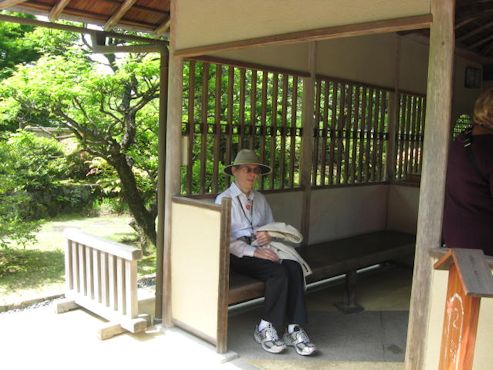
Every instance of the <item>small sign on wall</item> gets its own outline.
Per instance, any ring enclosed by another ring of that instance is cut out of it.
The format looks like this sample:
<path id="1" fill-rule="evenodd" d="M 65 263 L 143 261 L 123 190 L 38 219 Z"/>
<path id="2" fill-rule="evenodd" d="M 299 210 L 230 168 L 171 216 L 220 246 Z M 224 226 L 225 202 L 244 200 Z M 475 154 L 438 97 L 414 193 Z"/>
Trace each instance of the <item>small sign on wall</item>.
<path id="1" fill-rule="evenodd" d="M 481 69 L 474 67 L 466 67 L 465 72 L 465 80 L 464 84 L 465 88 L 470 88 L 479 89 L 481 86 Z"/>

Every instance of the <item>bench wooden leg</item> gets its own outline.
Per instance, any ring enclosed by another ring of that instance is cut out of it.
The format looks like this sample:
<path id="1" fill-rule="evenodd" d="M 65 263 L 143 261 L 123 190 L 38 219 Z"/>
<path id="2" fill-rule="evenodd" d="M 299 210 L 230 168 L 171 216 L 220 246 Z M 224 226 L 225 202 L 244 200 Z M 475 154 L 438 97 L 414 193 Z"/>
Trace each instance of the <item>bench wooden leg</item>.
<path id="1" fill-rule="evenodd" d="M 356 297 L 355 286 L 356 288 L 357 275 L 356 271 L 351 271 L 346 274 L 345 284 L 346 290 L 346 298 L 344 302 L 336 303 L 335 306 L 341 311 L 346 314 L 355 313 L 359 312 L 364 311 L 364 308 L 356 302 Z"/>

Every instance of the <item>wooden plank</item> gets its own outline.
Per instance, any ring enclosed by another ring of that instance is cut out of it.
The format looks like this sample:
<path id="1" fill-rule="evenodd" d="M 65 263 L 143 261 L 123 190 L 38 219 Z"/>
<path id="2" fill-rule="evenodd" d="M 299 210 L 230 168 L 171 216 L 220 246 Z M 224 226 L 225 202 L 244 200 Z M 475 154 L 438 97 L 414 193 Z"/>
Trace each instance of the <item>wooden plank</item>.
<path id="1" fill-rule="evenodd" d="M 373 182 L 380 180 L 377 178 L 378 170 L 377 172 L 378 162 L 378 127 L 380 106 L 381 94 L 381 89 L 375 89 L 375 97 L 373 103 L 373 109 L 372 132 L 372 141 L 371 164 L 371 178 Z"/>
<path id="2" fill-rule="evenodd" d="M 169 19 L 165 21 L 160 25 L 154 29 L 153 33 L 158 36 L 159 36 L 163 35 L 170 30 L 171 22 L 171 18 L 169 18 Z"/>
<path id="3" fill-rule="evenodd" d="M 286 159 L 285 161 L 286 153 L 286 147 L 287 125 L 287 116 L 288 94 L 288 75 L 284 74 L 282 77 L 282 102 L 281 125 L 281 139 L 280 162 L 280 172 L 279 176 L 280 182 L 280 189 L 284 189 L 286 181 L 285 182 L 286 174 Z"/>
<path id="4" fill-rule="evenodd" d="M 126 316 L 130 318 L 136 318 L 138 314 L 137 275 L 137 261 L 124 261 L 125 281 L 125 298 Z"/>
<path id="5" fill-rule="evenodd" d="M 71 0 L 59 0 L 55 5 L 50 11 L 48 17 L 51 22 L 53 22 L 57 20 L 65 8 Z"/>
<path id="6" fill-rule="evenodd" d="M 109 309 L 117 311 L 118 309 L 118 301 L 117 274 L 116 259 L 117 258 L 110 254 L 108 256 L 108 273 L 109 295 Z"/>
<path id="7" fill-rule="evenodd" d="M 239 123 L 238 151 L 244 148 L 244 144 L 245 122 L 245 106 L 246 84 L 246 72 L 245 68 L 240 68 L 240 72 L 239 105 Z"/>
<path id="8" fill-rule="evenodd" d="M 382 98 L 380 108 L 380 117 L 378 135 L 379 133 L 379 156 L 378 160 L 379 164 L 378 181 L 385 181 L 385 164 L 383 161 L 386 144 L 385 136 L 386 130 L 386 122 L 388 122 L 386 115 L 386 109 L 389 105 L 389 98 L 388 100 L 389 92 L 387 91 L 382 91 L 381 96 Z"/>
<path id="9" fill-rule="evenodd" d="M 358 163 L 358 156 L 359 136 L 358 134 L 360 118 L 360 85 L 356 85 L 354 88 L 354 122 L 352 130 L 352 150 L 351 157 L 352 169 L 351 173 L 352 183 L 357 183 Z"/>
<path id="10" fill-rule="evenodd" d="M 411 116 L 410 139 L 410 155 L 408 169 L 406 173 L 411 174 L 413 171 L 415 159 L 416 143 L 416 129 L 418 109 L 417 102 L 417 96 L 412 96 L 412 109 Z"/>
<path id="11" fill-rule="evenodd" d="M 297 122 L 297 116 L 298 94 L 298 76 L 293 76 L 292 84 L 291 107 L 291 122 L 290 127 L 291 131 L 290 136 L 290 148 L 289 171 L 289 188 L 294 189 L 294 181 L 295 167 L 296 157 L 295 152 L 296 144 Z"/>
<path id="12" fill-rule="evenodd" d="M 27 1 L 28 0 L 5 0 L 0 3 L 0 10 L 7 9 L 10 7 L 13 7 Z"/>
<path id="13" fill-rule="evenodd" d="M 201 127 L 200 150 L 200 194 L 206 193 L 206 175 L 207 153 L 208 122 L 208 94 L 209 72 L 209 64 L 204 62 L 203 69 L 202 80 L 201 103 Z"/>
<path id="14" fill-rule="evenodd" d="M 188 205 L 204 209 L 208 209 L 214 211 L 218 211 L 220 210 L 220 206 L 212 202 L 206 202 L 199 200 L 186 197 L 176 196 L 172 197 L 172 199 L 173 204 L 174 203 Z"/>
<path id="15" fill-rule="evenodd" d="M 330 154 L 329 159 L 330 157 L 329 174 L 329 185 L 335 184 L 334 174 L 335 152 L 335 146 L 337 134 L 337 126 L 338 128 L 337 121 L 338 117 L 337 112 L 338 88 L 338 82 L 332 82 L 332 108 L 331 123 Z"/>
<path id="16" fill-rule="evenodd" d="M 417 152 L 417 156 L 413 170 L 413 173 L 420 173 L 423 154 L 422 149 L 422 137 L 424 122 L 424 98 L 419 96 L 418 105 L 418 110 L 417 125 L 416 134 L 418 135 L 417 142 L 417 146 L 416 148 Z"/>
<path id="17" fill-rule="evenodd" d="M 323 83 L 324 99 L 324 108 L 322 117 L 323 121 L 322 130 L 323 134 L 322 136 L 321 159 L 321 163 L 320 184 L 325 187 L 326 183 L 326 179 L 327 159 L 327 141 L 329 140 L 329 136 L 328 132 L 329 128 L 329 82 L 326 80 L 320 80 L 320 83 Z"/>
<path id="18" fill-rule="evenodd" d="M 350 37 L 382 33 L 386 33 L 416 29 L 425 28 L 429 27 L 432 21 L 431 15 L 427 14 L 425 15 L 413 16 L 387 20 L 383 20 L 347 25 L 335 26 L 303 31 L 293 32 L 277 35 L 267 36 L 243 40 L 227 42 L 210 45 L 188 48 L 175 51 L 175 55 L 188 57 L 197 55 L 212 54 L 219 51 L 233 50 L 262 45 L 280 45 L 301 42 L 314 42 L 320 40 L 325 40 L 346 37 Z"/>
<path id="19" fill-rule="evenodd" d="M 80 290 L 79 270 L 78 253 L 78 246 L 76 242 L 72 241 L 71 245 L 72 267 L 72 271 L 73 289 L 74 291 L 79 292 Z"/>
<path id="20" fill-rule="evenodd" d="M 72 242 L 70 239 L 66 239 L 65 253 L 64 257 L 65 271 L 65 289 L 68 290 L 72 290 L 74 286 L 73 272 L 72 255 Z"/>
<path id="21" fill-rule="evenodd" d="M 79 308 L 81 307 L 77 304 L 76 304 L 74 300 L 69 298 L 66 298 L 62 300 L 57 300 L 55 303 L 55 313 L 59 314 L 71 311 Z"/>
<path id="22" fill-rule="evenodd" d="M 118 307 L 118 311 L 123 315 L 127 314 L 126 313 L 126 294 L 125 283 L 126 285 L 125 278 L 125 260 L 118 257 L 116 259 L 116 279 Z"/>
<path id="23" fill-rule="evenodd" d="M 142 255 L 142 251 L 138 248 L 126 245 L 127 244 L 118 243 L 101 238 L 84 232 L 78 229 L 72 228 L 66 228 L 64 232 L 65 237 L 81 245 L 88 245 L 101 251 L 115 255 L 128 260 L 139 259 Z"/>
<path id="24" fill-rule="evenodd" d="M 406 106 L 407 106 L 405 122 L 405 139 L 404 143 L 403 168 L 403 172 L 402 174 L 404 178 L 407 177 L 410 159 L 410 133 L 411 123 L 412 101 L 412 95 L 406 95 L 406 102 L 407 100 Z"/>
<path id="25" fill-rule="evenodd" d="M 454 29 L 454 20 L 455 0 L 431 0 L 431 7 L 433 22 L 430 32 L 430 39 L 427 88 L 426 119 L 423 154 L 423 166 L 420 189 L 416 249 L 408 331 L 406 345 L 405 370 L 423 369 L 427 331 L 430 309 L 431 261 L 428 250 L 439 247 L 441 239 L 441 235 L 446 167 L 449 139 L 449 127 L 451 116 L 451 109 L 453 81 L 453 66 L 455 42 Z"/>
<path id="26" fill-rule="evenodd" d="M 220 147 L 222 131 L 221 128 L 221 94 L 222 68 L 220 65 L 216 65 L 215 82 L 215 101 L 214 124 L 214 133 L 213 162 L 212 189 L 213 194 L 219 192 L 218 186 L 219 170 L 219 166 L 221 149 Z"/>
<path id="27" fill-rule="evenodd" d="M 132 7 L 136 2 L 138 0 L 124 0 L 123 2 L 118 9 L 109 19 L 105 24 L 103 28 L 107 31 L 113 29 L 119 22 L 124 16 Z"/>
<path id="28" fill-rule="evenodd" d="M 87 294 L 87 289 L 86 280 L 85 276 L 86 272 L 85 257 L 84 259 L 85 252 L 84 254 L 85 245 L 77 243 L 78 262 L 78 266 L 80 290 L 79 291 L 80 294 L 85 295 Z"/>
<path id="29" fill-rule="evenodd" d="M 362 107 L 360 132 L 359 139 L 359 147 L 358 170 L 358 182 L 361 183 L 367 179 L 363 176 L 365 172 L 365 157 L 366 147 L 367 139 L 366 141 L 367 119 L 367 114 L 366 116 L 367 108 L 367 87 L 363 85 L 361 103 Z"/>
<path id="30" fill-rule="evenodd" d="M 272 111 L 270 133 L 270 166 L 272 170 L 269 176 L 269 187 L 271 190 L 274 189 L 274 181 L 276 173 L 275 159 L 276 155 L 277 126 L 277 116 L 278 94 L 278 74 L 274 72 L 272 83 Z"/>
<path id="31" fill-rule="evenodd" d="M 92 258 L 92 247 L 91 249 L 88 245 L 85 249 L 85 254 L 86 276 L 86 283 L 87 291 L 86 295 L 91 298 L 94 299 L 93 275 Z"/>
<path id="32" fill-rule="evenodd" d="M 234 93 L 234 67 L 230 66 L 228 69 L 228 76 L 227 99 L 227 115 L 226 138 L 226 144 L 225 163 L 229 165 L 232 161 L 232 147 L 233 125 L 233 115 Z M 227 176 L 226 182 L 229 187 L 231 180 L 230 176 Z"/>
<path id="33" fill-rule="evenodd" d="M 349 84 L 345 87 L 347 91 L 346 96 L 346 103 L 345 110 L 347 113 L 344 130 L 344 184 L 351 184 L 350 175 L 350 142 L 352 127 L 352 115 L 353 85 Z"/>
<path id="34" fill-rule="evenodd" d="M 101 297 L 101 270 L 100 255 L 100 251 L 93 249 L 92 252 L 92 268 L 93 276 L 92 274 L 93 288 L 93 299 L 100 303 L 102 302 Z"/>
<path id="35" fill-rule="evenodd" d="M 255 140 L 257 136 L 256 131 L 256 117 L 257 111 L 256 113 L 257 93 L 257 73 L 256 69 L 251 71 L 250 106 L 250 117 L 249 148 L 256 149 L 256 144 Z"/>
<path id="36" fill-rule="evenodd" d="M 341 182 L 342 173 L 344 144 L 343 141 L 344 133 L 344 129 L 346 124 L 345 119 L 346 94 L 345 83 L 339 84 L 340 88 L 340 96 L 339 107 L 338 109 L 339 113 L 337 121 L 337 137 L 336 146 L 337 150 L 336 161 L 336 176 L 335 183 L 339 185 Z"/>
<path id="37" fill-rule="evenodd" d="M 218 317 L 217 321 L 218 325 L 217 332 L 217 342 L 216 344 L 218 353 L 225 353 L 227 350 L 228 337 L 227 339 L 228 327 L 229 275 L 230 268 L 229 264 L 230 260 L 229 255 L 230 233 L 231 225 L 231 198 L 223 198 L 221 205 L 221 224 L 220 247 L 219 254 L 220 258 L 219 267 L 218 307 Z"/>
<path id="38" fill-rule="evenodd" d="M 262 77 L 261 100 L 261 125 L 260 148 L 260 159 L 261 163 L 265 163 L 265 152 L 267 129 L 266 121 L 267 119 L 267 90 L 269 82 L 268 79 L 268 72 L 263 70 Z M 265 178 L 263 175 L 260 180 L 260 188 L 264 190 Z"/>
<path id="39" fill-rule="evenodd" d="M 367 99 L 368 106 L 367 117 L 366 124 L 367 122 L 366 132 L 366 136 L 365 159 L 366 157 L 365 166 L 365 181 L 368 182 L 372 181 L 371 173 L 370 169 L 372 150 L 372 132 L 371 132 L 373 125 L 373 117 L 374 95 L 374 89 L 370 87 L 368 90 L 368 101 Z"/>
<path id="40" fill-rule="evenodd" d="M 101 253 L 100 258 L 101 283 L 101 304 L 104 306 L 110 306 L 109 281 L 109 268 L 108 253 Z"/>
<path id="41" fill-rule="evenodd" d="M 98 339 L 103 340 L 104 340 L 108 339 L 125 332 L 125 329 L 118 323 L 113 322 L 109 322 L 104 324 L 98 329 L 97 334 Z"/>
<path id="42" fill-rule="evenodd" d="M 319 167 L 318 155 L 319 151 L 320 139 L 320 123 L 321 85 L 321 81 L 316 79 L 315 84 L 315 113 L 314 130 L 313 147 L 312 170 L 312 177 L 311 182 L 312 186 L 317 186 L 318 171 Z"/>
<path id="43" fill-rule="evenodd" d="M 189 66 L 189 72 L 188 95 L 188 137 L 187 160 L 187 178 L 186 180 L 187 194 L 192 194 L 193 192 L 192 184 L 193 180 L 193 164 L 194 154 L 195 132 L 195 79 L 196 65 L 195 61 L 190 61 Z"/>

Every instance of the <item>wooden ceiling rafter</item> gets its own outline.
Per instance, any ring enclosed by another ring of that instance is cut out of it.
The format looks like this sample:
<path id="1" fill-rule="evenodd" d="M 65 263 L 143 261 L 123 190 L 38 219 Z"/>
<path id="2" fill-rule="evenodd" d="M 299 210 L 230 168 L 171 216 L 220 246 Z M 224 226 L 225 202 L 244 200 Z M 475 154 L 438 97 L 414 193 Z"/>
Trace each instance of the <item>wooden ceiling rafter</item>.
<path id="1" fill-rule="evenodd" d="M 488 37 L 483 38 L 480 40 L 470 45 L 469 44 L 469 48 L 474 49 L 481 45 L 490 41 L 491 40 L 493 40 L 493 35 L 490 34 Z"/>
<path id="2" fill-rule="evenodd" d="M 0 3 L 0 10 L 9 9 L 7 8 L 13 7 L 27 1 L 28 0 L 5 0 L 1 2 Z"/>
<path id="3" fill-rule="evenodd" d="M 125 0 L 121 5 L 118 10 L 114 13 L 106 23 L 103 28 L 105 29 L 103 30 L 110 30 L 114 28 L 120 21 L 123 17 L 132 7 L 136 2 L 138 0 Z"/>
<path id="4" fill-rule="evenodd" d="M 56 21 L 59 17 L 65 8 L 71 0 L 61 0 L 56 3 L 56 4 L 50 11 L 48 17 L 50 21 Z"/>
<path id="5" fill-rule="evenodd" d="M 167 32 L 169 32 L 171 24 L 171 18 L 168 19 L 168 20 L 161 25 L 156 28 L 153 32 L 155 35 L 160 36 L 166 33 Z"/>
<path id="6" fill-rule="evenodd" d="M 457 41 L 462 41 L 467 39 L 489 28 L 493 27 L 493 21 L 490 21 L 479 27 L 469 32 L 468 32 L 457 38 Z"/>

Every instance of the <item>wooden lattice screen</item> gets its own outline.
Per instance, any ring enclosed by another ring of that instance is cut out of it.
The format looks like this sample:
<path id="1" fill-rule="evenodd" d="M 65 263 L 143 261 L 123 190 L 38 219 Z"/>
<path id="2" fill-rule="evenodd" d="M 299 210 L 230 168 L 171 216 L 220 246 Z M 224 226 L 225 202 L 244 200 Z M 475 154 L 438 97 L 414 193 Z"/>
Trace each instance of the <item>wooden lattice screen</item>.
<path id="1" fill-rule="evenodd" d="M 394 177 L 395 181 L 404 180 L 410 175 L 421 173 L 423 153 L 423 140 L 425 116 L 426 96 L 412 93 L 400 93 L 399 98 L 399 104 L 398 121 L 396 127 L 396 141 Z"/>
<path id="2" fill-rule="evenodd" d="M 235 66 L 226 62 L 209 62 L 194 60 L 184 62 L 183 81 L 183 115 L 182 134 L 185 141 L 184 165 L 182 169 L 182 195 L 216 194 L 229 186 L 231 179 L 222 174 L 223 167 L 230 162 L 241 148 L 254 148 L 264 162 L 274 168 L 271 174 L 262 178 L 260 188 L 264 190 L 279 190 L 299 188 L 302 126 L 302 73 L 251 66 Z M 388 158 L 389 127 L 391 119 L 390 107 L 393 89 L 317 75 L 315 101 L 315 125 L 313 135 L 313 145 L 312 187 L 319 187 L 373 183 L 389 180 L 386 171 L 388 159 L 394 163 L 394 180 L 399 181 L 421 171 L 422 150 L 425 104 L 425 96 L 409 93 L 399 93 L 394 157 Z"/>
<path id="3" fill-rule="evenodd" d="M 216 63 L 208 63 L 191 60 L 184 64 L 183 134 L 187 141 L 186 165 L 182 174 L 182 193 L 187 195 L 196 194 L 216 193 L 229 186 L 230 179 L 221 174 L 225 164 L 229 164 L 239 150 L 243 148 L 254 148 L 265 163 L 269 163 L 273 170 L 271 174 L 262 178 L 261 189 L 277 190 L 299 187 L 299 164 L 301 149 L 301 118 L 302 84 L 299 76 L 278 71 L 260 70 Z"/>
<path id="4" fill-rule="evenodd" d="M 316 88 L 316 107 L 315 111 L 316 121 L 312 177 L 312 186 L 320 186 L 380 182 L 385 180 L 385 168 L 387 148 L 389 116 L 388 112 L 390 91 L 383 88 L 370 86 L 357 83 L 326 78 L 318 78 Z"/>

